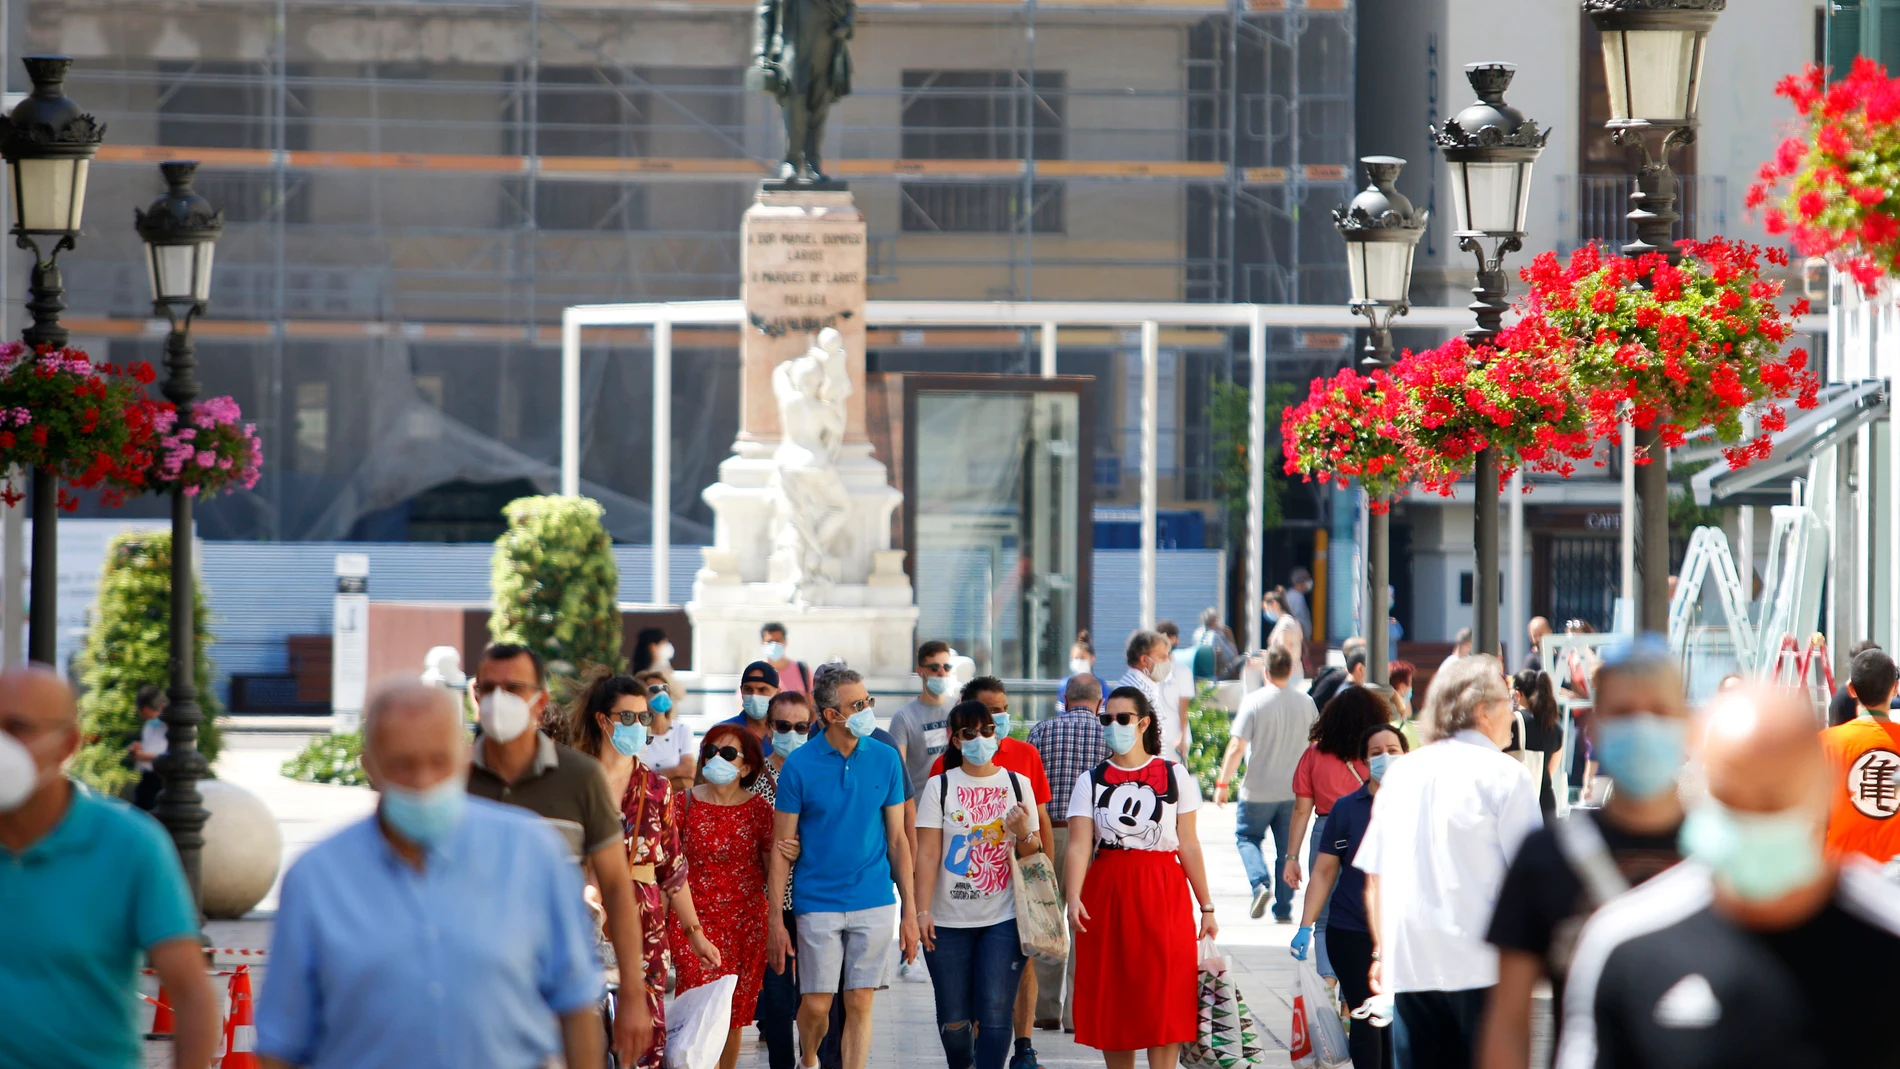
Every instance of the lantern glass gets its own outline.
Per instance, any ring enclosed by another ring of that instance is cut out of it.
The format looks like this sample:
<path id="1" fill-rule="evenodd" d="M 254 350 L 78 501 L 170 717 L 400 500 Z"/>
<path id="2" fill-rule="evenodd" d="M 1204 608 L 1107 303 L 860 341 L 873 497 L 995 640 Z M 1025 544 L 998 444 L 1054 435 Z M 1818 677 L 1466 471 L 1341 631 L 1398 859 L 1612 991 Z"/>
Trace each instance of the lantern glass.
<path id="1" fill-rule="evenodd" d="M 1706 29 L 1633 29 L 1604 32 L 1602 40 L 1612 122 L 1644 121 L 1661 124 L 1680 124 L 1693 121 L 1697 114 L 1702 67 L 1706 43 Z"/>
<path id="2" fill-rule="evenodd" d="M 147 268 L 153 300 L 161 302 L 206 302 L 208 298 L 212 262 L 215 245 L 209 242 L 196 242 L 187 244 L 148 244 Z"/>
<path id="3" fill-rule="evenodd" d="M 42 232 L 76 232 L 80 230 L 90 161 L 85 158 L 15 159 L 8 161 L 12 172 L 12 206 L 16 223 L 22 230 Z"/>
<path id="4" fill-rule="evenodd" d="M 1459 232 L 1506 233 L 1523 233 L 1526 228 L 1530 182 L 1533 165 L 1531 161 L 1496 162 L 1480 161 L 1451 162 L 1450 171 Z"/>
<path id="5" fill-rule="evenodd" d="M 1353 301 L 1360 302 L 1400 303 L 1408 300 L 1415 246 L 1413 242 L 1402 240 L 1354 240 L 1348 239 L 1348 265 Z"/>

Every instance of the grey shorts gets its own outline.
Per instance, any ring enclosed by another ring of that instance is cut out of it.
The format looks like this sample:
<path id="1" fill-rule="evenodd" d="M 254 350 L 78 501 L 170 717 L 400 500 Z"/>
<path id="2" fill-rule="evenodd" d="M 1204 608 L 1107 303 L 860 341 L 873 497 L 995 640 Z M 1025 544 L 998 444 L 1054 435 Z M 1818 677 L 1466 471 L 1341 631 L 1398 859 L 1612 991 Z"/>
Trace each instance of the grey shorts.
<path id="1" fill-rule="evenodd" d="M 875 989 L 882 985 L 897 918 L 896 904 L 866 910 L 804 913 L 797 916 L 798 981 L 801 994 L 819 993 L 833 994 L 840 990 Z"/>

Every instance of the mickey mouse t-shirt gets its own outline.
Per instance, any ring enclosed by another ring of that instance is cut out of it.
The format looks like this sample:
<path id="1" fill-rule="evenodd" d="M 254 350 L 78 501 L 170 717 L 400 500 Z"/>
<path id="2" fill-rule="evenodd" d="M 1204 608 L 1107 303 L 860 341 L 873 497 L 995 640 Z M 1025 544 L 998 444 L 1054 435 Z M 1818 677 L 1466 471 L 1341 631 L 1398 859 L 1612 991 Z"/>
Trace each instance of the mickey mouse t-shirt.
<path id="1" fill-rule="evenodd" d="M 959 767 L 930 778 L 918 798 L 917 827 L 941 829 L 941 858 L 936 885 L 929 910 L 939 927 L 964 928 L 985 927 L 1015 918 L 1011 859 L 1015 838 L 1004 828 L 1004 817 L 1018 802 L 1033 807 L 1034 799 L 1025 776 L 1004 770 L 983 778 L 971 777 Z"/>
<path id="2" fill-rule="evenodd" d="M 1099 848 L 1171 852 L 1178 849 L 1177 814 L 1195 812 L 1202 804 L 1197 782 L 1184 766 L 1153 757 L 1137 768 L 1122 768 L 1111 760 L 1077 778 L 1066 815 L 1092 818 Z"/>

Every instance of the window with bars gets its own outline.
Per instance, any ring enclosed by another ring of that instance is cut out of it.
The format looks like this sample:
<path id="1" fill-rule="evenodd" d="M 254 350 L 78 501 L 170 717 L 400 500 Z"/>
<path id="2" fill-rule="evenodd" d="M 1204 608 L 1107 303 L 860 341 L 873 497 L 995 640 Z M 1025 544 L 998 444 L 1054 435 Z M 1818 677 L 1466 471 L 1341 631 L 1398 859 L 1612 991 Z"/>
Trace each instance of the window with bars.
<path id="1" fill-rule="evenodd" d="M 905 159 L 1010 160 L 1066 158 L 1066 73 L 1055 71 L 969 70 L 909 70 L 902 72 L 902 154 Z M 1020 232 L 1061 233 L 1066 229 L 1063 188 L 1059 183 L 1007 181 L 904 182 L 901 227 L 906 232 L 994 233 Z"/>

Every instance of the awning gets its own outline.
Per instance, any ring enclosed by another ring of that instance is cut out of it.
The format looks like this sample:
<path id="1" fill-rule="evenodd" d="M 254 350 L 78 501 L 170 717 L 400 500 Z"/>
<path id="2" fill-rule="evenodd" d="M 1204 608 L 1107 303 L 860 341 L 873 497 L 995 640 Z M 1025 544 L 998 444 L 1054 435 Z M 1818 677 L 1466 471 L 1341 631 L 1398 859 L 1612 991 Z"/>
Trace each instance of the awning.
<path id="1" fill-rule="evenodd" d="M 1817 407 L 1808 411 L 1791 410 L 1787 428 L 1772 435 L 1772 455 L 1740 470 L 1731 470 L 1721 456 L 1722 446 L 1705 438 L 1675 452 L 1671 461 L 1676 464 L 1714 461 L 1690 478 L 1689 487 L 1698 505 L 1744 505 L 1765 506 L 1789 503 L 1792 479 L 1806 475 L 1810 461 L 1817 453 L 1839 444 L 1868 422 L 1888 416 L 1889 405 L 1884 379 L 1829 384 L 1822 389 Z"/>

